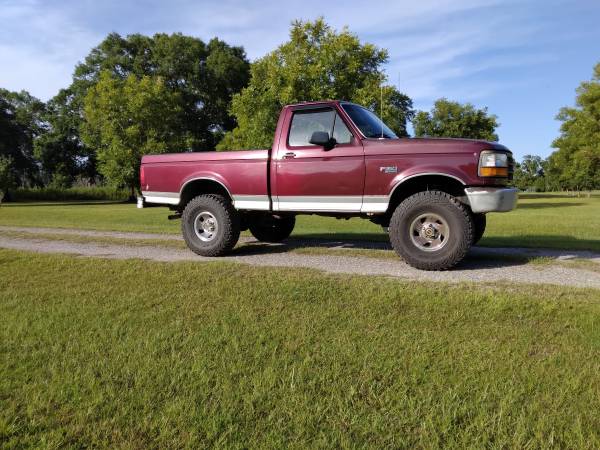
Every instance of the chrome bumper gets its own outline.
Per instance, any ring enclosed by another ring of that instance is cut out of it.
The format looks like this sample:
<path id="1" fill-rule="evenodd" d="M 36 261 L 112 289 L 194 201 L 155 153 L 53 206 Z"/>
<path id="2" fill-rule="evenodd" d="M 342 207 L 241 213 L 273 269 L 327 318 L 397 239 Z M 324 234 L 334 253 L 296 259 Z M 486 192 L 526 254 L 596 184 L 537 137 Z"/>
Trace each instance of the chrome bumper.
<path id="1" fill-rule="evenodd" d="M 512 210 L 516 207 L 518 196 L 518 190 L 514 188 L 492 188 L 474 187 L 472 188 L 466 188 L 465 190 L 471 210 L 475 213 L 498 212 L 504 212 Z"/>

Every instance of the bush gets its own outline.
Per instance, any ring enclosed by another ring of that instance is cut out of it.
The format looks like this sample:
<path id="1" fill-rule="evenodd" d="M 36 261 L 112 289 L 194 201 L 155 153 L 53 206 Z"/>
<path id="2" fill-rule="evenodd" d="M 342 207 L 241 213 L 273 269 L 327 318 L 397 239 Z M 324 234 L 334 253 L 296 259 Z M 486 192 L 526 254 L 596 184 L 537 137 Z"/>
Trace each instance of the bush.
<path id="1" fill-rule="evenodd" d="M 97 186 L 91 187 L 75 187 L 63 189 L 47 187 L 45 188 L 29 188 L 31 189 L 22 188 L 11 191 L 11 200 L 16 202 L 29 201 L 77 201 L 94 200 L 98 201 L 102 200 L 107 201 L 124 201 L 128 200 L 130 195 L 129 191 L 112 187 Z"/>

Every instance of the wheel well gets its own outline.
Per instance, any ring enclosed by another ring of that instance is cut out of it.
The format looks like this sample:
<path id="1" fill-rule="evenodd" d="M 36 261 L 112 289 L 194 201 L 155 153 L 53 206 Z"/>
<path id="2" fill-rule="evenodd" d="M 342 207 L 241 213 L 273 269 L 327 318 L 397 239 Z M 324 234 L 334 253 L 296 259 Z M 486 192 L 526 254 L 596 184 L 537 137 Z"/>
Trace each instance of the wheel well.
<path id="1" fill-rule="evenodd" d="M 447 193 L 456 197 L 461 197 L 465 195 L 464 190 L 464 185 L 456 179 L 448 176 L 440 175 L 422 175 L 407 180 L 396 187 L 393 192 L 388 206 L 387 215 L 391 215 L 397 206 L 404 200 L 417 192 L 438 190 Z"/>
<path id="2" fill-rule="evenodd" d="M 208 179 L 200 179 L 196 180 L 193 180 L 187 183 L 182 190 L 178 207 L 178 210 L 183 211 L 188 202 L 199 195 L 206 194 L 214 194 L 221 195 L 228 199 L 232 200 L 228 190 L 220 183 L 216 181 Z"/>

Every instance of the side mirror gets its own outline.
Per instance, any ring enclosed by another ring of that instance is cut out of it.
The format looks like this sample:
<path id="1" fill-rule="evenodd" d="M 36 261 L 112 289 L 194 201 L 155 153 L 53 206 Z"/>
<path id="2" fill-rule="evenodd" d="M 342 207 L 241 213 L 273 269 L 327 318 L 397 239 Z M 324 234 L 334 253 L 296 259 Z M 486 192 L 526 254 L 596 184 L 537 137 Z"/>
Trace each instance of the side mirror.
<path id="1" fill-rule="evenodd" d="M 326 150 L 330 150 L 336 146 L 336 141 L 334 137 L 329 138 L 329 133 L 322 131 L 314 131 L 309 142 L 314 145 L 322 146 Z"/>

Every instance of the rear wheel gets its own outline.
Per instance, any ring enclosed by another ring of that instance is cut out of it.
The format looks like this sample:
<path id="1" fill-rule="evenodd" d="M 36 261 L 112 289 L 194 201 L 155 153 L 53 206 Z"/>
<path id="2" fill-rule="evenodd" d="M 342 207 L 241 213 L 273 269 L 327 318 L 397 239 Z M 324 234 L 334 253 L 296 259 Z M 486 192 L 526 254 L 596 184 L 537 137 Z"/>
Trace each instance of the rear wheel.
<path id="1" fill-rule="evenodd" d="M 415 194 L 405 200 L 397 207 L 392 216 L 389 229 L 390 241 L 396 252 L 410 265 L 416 268 L 426 270 L 444 270 L 452 267 L 462 260 L 471 246 L 473 235 L 473 221 L 470 212 L 454 197 L 444 192 L 438 191 L 428 191 Z"/>
<path id="2" fill-rule="evenodd" d="M 264 242 L 269 242 L 273 243 L 280 242 L 289 237 L 293 230 L 295 225 L 295 216 L 278 216 L 268 215 L 264 214 L 253 218 L 249 222 L 248 227 L 253 236 L 258 240 Z"/>
<path id="3" fill-rule="evenodd" d="M 486 228 L 486 215 L 482 213 L 475 213 L 472 215 L 473 219 L 473 229 L 474 227 L 473 236 L 473 241 L 472 245 L 477 244 L 483 236 Z"/>
<path id="4" fill-rule="evenodd" d="M 187 204 L 182 215 L 182 232 L 185 242 L 192 251 L 202 256 L 221 256 L 229 252 L 236 244 L 239 238 L 240 230 L 239 215 L 229 200 L 220 195 L 208 194 L 196 197 Z"/>

